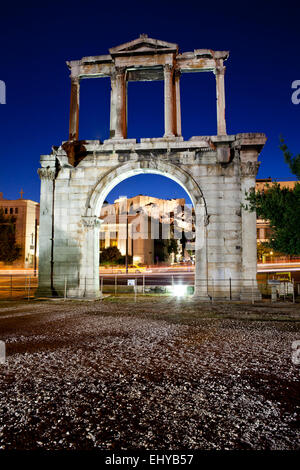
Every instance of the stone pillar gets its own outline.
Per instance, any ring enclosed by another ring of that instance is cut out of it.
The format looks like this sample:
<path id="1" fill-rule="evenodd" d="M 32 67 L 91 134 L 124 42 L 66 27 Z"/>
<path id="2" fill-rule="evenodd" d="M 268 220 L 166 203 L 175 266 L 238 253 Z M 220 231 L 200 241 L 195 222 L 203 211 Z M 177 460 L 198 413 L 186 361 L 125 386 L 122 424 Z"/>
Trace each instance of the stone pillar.
<path id="1" fill-rule="evenodd" d="M 126 67 L 117 67 L 116 70 L 116 95 L 115 100 L 116 98 L 115 111 L 115 124 L 116 122 L 115 131 L 115 139 L 121 139 L 126 138 L 127 134 L 127 126 L 126 117 L 127 113 L 126 96 Z"/>
<path id="2" fill-rule="evenodd" d="M 174 89 L 174 69 L 172 65 L 166 64 L 164 67 L 164 112 L 165 128 L 165 132 L 164 137 L 174 137 L 174 127 L 175 119 L 174 112 L 175 108 L 174 103 L 175 94 Z"/>
<path id="3" fill-rule="evenodd" d="M 223 66 L 217 66 L 215 70 L 216 82 L 216 88 L 217 110 L 217 135 L 226 135 L 226 131 L 225 110 L 225 94 L 224 79 L 225 71 L 226 67 L 222 65 Z"/>
<path id="4" fill-rule="evenodd" d="M 41 180 L 40 205 L 40 217 L 39 240 L 39 259 L 38 282 L 38 288 L 36 296 L 47 296 L 52 297 L 54 294 L 52 287 L 51 273 L 53 274 L 53 251 L 52 228 L 53 206 L 54 189 L 55 171 L 55 167 L 50 168 L 41 168 L 37 170 Z"/>
<path id="5" fill-rule="evenodd" d="M 208 218 L 206 214 L 205 207 L 203 203 L 197 203 L 195 209 L 195 217 L 196 215 L 195 226 L 196 237 L 195 244 L 195 270 L 194 293 L 194 299 L 201 300 L 209 300 L 208 294 L 208 290 L 207 281 L 208 277 L 207 252 L 207 232 Z"/>
<path id="6" fill-rule="evenodd" d="M 81 218 L 84 230 L 83 246 L 82 247 L 83 252 L 82 261 L 80 269 L 80 290 L 84 298 L 97 299 L 101 297 L 99 282 L 99 232 L 101 221 L 97 216 L 86 216 Z"/>
<path id="7" fill-rule="evenodd" d="M 181 122 L 181 113 L 180 92 L 180 74 L 181 76 L 180 70 L 175 70 L 175 99 L 176 119 L 176 136 L 180 136 L 182 135 Z"/>
<path id="8" fill-rule="evenodd" d="M 112 138 L 115 136 L 116 128 L 116 74 L 117 73 L 113 72 L 110 78 L 111 82 L 111 93 L 110 114 L 110 138 Z"/>
<path id="9" fill-rule="evenodd" d="M 79 136 L 79 100 L 80 82 L 78 77 L 71 77 L 71 93 L 70 110 L 69 133 L 69 139 L 70 141 L 74 140 L 78 140 Z"/>
<path id="10" fill-rule="evenodd" d="M 241 295 L 242 300 L 251 298 L 253 290 L 254 298 L 260 298 L 256 280 L 257 268 L 257 249 L 256 226 L 256 212 L 251 212 L 242 208 L 242 267 L 243 289 Z M 247 204 L 245 199 L 246 195 L 251 189 L 255 188 L 257 172 L 260 164 L 256 161 L 241 161 L 241 196 L 243 204 Z M 241 160 L 243 157 L 243 151 L 241 151 Z"/>

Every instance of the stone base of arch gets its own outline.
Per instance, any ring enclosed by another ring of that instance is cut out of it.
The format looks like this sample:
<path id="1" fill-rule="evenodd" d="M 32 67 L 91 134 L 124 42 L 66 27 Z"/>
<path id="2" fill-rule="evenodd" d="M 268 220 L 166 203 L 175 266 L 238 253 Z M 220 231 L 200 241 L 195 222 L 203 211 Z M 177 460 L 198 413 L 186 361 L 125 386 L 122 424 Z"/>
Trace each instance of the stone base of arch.
<path id="1" fill-rule="evenodd" d="M 208 289 L 207 280 L 205 279 L 195 279 L 194 283 L 194 287 L 193 300 L 202 301 L 209 301 L 212 299 L 211 298 L 208 293 Z"/>

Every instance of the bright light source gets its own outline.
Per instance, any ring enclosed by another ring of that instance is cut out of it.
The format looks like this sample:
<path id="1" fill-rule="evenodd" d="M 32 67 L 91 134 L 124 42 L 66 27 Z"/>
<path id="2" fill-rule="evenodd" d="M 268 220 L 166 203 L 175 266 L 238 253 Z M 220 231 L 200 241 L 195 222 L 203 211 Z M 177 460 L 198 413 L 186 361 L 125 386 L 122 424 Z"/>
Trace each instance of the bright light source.
<path id="1" fill-rule="evenodd" d="M 179 297 L 181 297 L 185 295 L 186 293 L 186 286 L 181 284 L 177 284 L 173 286 L 173 295 Z"/>

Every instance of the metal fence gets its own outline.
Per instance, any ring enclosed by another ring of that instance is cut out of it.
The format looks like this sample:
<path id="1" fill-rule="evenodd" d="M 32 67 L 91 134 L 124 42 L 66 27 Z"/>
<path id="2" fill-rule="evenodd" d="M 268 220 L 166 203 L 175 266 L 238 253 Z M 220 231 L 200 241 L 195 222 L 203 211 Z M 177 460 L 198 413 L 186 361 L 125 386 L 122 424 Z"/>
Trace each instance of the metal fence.
<path id="1" fill-rule="evenodd" d="M 210 301 L 224 300 L 229 301 L 240 300 L 240 294 L 242 291 L 242 299 L 254 302 L 262 300 L 277 301 L 281 300 L 295 302 L 300 295 L 300 282 L 276 281 L 277 282 L 264 281 L 251 279 L 247 280 L 225 279 L 215 279 L 211 278 L 200 281 L 200 287 L 202 292 L 206 292 Z M 100 283 L 100 291 L 104 294 L 117 295 L 126 294 L 135 296 L 151 294 L 161 294 L 177 296 L 191 296 L 194 292 L 194 278 L 193 273 L 175 273 L 171 275 L 164 276 L 141 274 L 124 275 L 120 274 L 104 275 L 100 275 L 99 279 Z M 38 285 L 38 277 L 33 275 L 11 274 L 0 275 L 0 300 L 34 299 Z M 68 277 L 63 277 L 62 282 L 63 288 L 57 296 L 57 298 L 68 299 Z"/>
<path id="2" fill-rule="evenodd" d="M 13 274 L 4 274 L 0 276 L 0 300 L 4 300 L 29 299 L 33 298 L 38 285 L 38 277 L 33 275 Z"/>

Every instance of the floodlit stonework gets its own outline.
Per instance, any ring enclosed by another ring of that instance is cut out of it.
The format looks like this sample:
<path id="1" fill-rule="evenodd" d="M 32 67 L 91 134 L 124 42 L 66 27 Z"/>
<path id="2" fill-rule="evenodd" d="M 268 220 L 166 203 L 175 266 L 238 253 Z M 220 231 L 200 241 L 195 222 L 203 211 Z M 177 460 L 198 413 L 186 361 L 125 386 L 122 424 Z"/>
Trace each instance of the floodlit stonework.
<path id="1" fill-rule="evenodd" d="M 266 141 L 265 135 L 261 133 L 226 134 L 224 80 L 225 69 L 224 62 L 228 57 L 228 52 L 200 49 L 185 53 L 178 53 L 178 45 L 149 38 L 142 34 L 138 39 L 111 49 L 109 55 L 89 57 L 67 63 L 71 73 L 71 106 L 69 140 L 58 147 L 53 147 L 52 154 L 40 156 L 41 167 L 38 171 L 41 179 L 40 218 L 39 295 L 51 296 L 62 293 L 67 279 L 67 297 L 96 299 L 101 296 L 99 288 L 99 232 L 101 207 L 107 195 L 115 185 L 131 176 L 143 173 L 153 173 L 169 177 L 182 186 L 189 195 L 195 208 L 196 226 L 195 255 L 196 259 L 194 297 L 204 299 L 210 299 L 206 279 L 214 279 L 214 297 L 225 297 L 225 281 L 230 278 L 235 280 L 232 298 L 246 298 L 250 295 L 260 296 L 256 284 L 256 215 L 241 208 L 246 191 L 254 187 L 258 166 L 258 156 Z M 217 135 L 193 137 L 186 142 L 181 135 L 180 96 L 180 73 L 212 71 L 216 78 L 217 114 Z M 126 139 L 127 125 L 127 81 L 164 80 L 164 106 L 165 128 L 164 136 L 159 138 Z M 79 140 L 79 99 L 80 79 L 98 77 L 111 77 L 111 102 L 110 139 L 103 142 Z M 249 295 L 249 280 L 253 291 Z"/>

